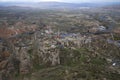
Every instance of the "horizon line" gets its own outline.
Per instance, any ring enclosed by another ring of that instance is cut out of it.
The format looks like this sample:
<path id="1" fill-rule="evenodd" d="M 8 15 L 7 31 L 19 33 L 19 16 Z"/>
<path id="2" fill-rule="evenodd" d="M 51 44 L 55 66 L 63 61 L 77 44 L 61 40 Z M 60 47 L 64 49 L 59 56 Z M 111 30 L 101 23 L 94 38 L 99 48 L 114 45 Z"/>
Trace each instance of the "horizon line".
<path id="1" fill-rule="evenodd" d="M 47 2 L 51 2 L 49 3 L 53 2 L 64 3 L 120 3 L 120 1 L 114 1 L 108 2 L 110 1 L 98 2 L 70 2 L 58 1 L 0 1 L 0 3 L 8 3 L 6 2 L 11 3 L 34 3 Z"/>

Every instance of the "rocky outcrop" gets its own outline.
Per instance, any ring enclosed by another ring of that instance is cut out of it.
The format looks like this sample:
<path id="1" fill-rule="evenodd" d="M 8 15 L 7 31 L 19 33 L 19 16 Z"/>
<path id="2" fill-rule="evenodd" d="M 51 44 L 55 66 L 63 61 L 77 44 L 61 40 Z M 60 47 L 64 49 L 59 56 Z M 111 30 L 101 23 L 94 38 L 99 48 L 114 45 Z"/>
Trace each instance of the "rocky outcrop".
<path id="1" fill-rule="evenodd" d="M 13 45 L 7 40 L 2 40 L 0 43 L 0 80 L 12 80 L 13 75 L 18 71 L 19 60 L 17 60 L 15 53 L 15 51 Z"/>
<path id="2" fill-rule="evenodd" d="M 83 36 L 79 35 L 81 34 L 76 34 L 72 35 L 68 33 L 69 35 L 70 36 L 66 36 L 64 39 L 60 38 L 54 38 L 54 36 L 58 36 L 58 34 L 50 33 L 49 34 L 44 31 L 46 30 L 39 30 L 32 33 L 31 32 L 27 32 L 11 37 L 7 39 L 5 39 L 1 42 L 0 43 L 1 44 L 0 47 L 0 78 L 1 78 L 0 80 L 10 80 L 10 78 L 18 74 L 23 75 L 29 74 L 33 69 L 40 68 L 41 66 L 50 67 L 48 66 L 53 66 L 61 64 L 60 56 L 61 54 L 60 49 L 63 48 L 75 49 L 76 48 L 82 47 L 83 44 L 86 44 L 91 42 L 91 37 Z M 12 78 L 11 80 L 13 80 Z"/>
<path id="3" fill-rule="evenodd" d="M 30 65 L 31 61 L 30 63 L 30 58 L 27 52 L 27 49 L 25 48 L 21 48 L 20 52 L 19 53 L 20 57 L 19 55 L 20 65 L 20 73 L 23 74 L 28 74 L 30 72 L 31 64 Z"/>

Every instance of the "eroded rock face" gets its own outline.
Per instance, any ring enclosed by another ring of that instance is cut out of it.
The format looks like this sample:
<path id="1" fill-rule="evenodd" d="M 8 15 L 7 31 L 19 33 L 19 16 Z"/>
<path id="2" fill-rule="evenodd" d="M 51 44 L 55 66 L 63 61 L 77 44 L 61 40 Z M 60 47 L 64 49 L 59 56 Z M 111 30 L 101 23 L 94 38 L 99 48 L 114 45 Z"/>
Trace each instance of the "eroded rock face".
<path id="1" fill-rule="evenodd" d="M 11 39 L 1 39 L 0 44 L 0 80 L 13 80 L 13 77 L 17 74 L 24 74 L 22 75 L 30 73 L 31 65 L 32 67 L 30 59 L 30 57 L 28 52 L 29 48 L 29 38 L 27 41 L 26 37 L 27 36 L 23 37 L 21 39 L 21 36 L 19 40 L 19 38 L 13 43 Z"/>
<path id="2" fill-rule="evenodd" d="M 28 74 L 30 71 L 30 65 L 31 67 L 30 62 L 30 58 L 27 52 L 27 49 L 25 48 L 21 48 L 20 53 L 19 51 L 20 57 L 19 55 L 20 65 L 20 73 L 23 74 Z"/>
<path id="3" fill-rule="evenodd" d="M 19 65 L 19 60 L 18 62 L 16 58 L 15 57 L 15 56 L 12 45 L 8 42 L 10 41 L 4 40 L 3 39 L 0 43 L 0 80 L 12 80 L 12 78 L 11 78 L 17 70 L 15 69 L 17 69 L 16 65 Z"/>
<path id="4" fill-rule="evenodd" d="M 69 36 L 63 39 L 57 38 L 52 38 L 57 35 L 56 34 L 52 34 L 44 33 L 44 32 L 41 34 L 42 31 L 35 31 L 37 32 L 33 32 L 32 34 L 28 32 L 23 34 L 15 35 L 17 36 L 10 38 L 7 42 L 6 40 L 0 43 L 0 78 L 1 78 L 0 80 L 11 80 L 9 79 L 13 80 L 12 77 L 16 75 L 14 74 L 23 74 L 21 75 L 29 74 L 31 70 L 35 68 L 39 68 L 41 65 L 46 67 L 53 66 L 60 64 L 60 56 L 61 54 L 60 49 L 62 48 L 66 48 L 75 49 L 75 47 L 80 47 L 83 45 L 81 44 L 86 44 L 90 42 L 91 42 L 91 37 L 89 38 L 79 36 L 69 37 Z"/>
<path id="5" fill-rule="evenodd" d="M 51 41 L 49 41 L 43 40 L 45 41 L 39 40 L 41 41 L 37 40 L 32 44 L 34 44 L 32 50 L 31 54 L 32 53 L 31 57 L 32 55 L 32 61 L 34 65 L 35 63 L 41 65 L 45 64 L 43 65 L 53 66 L 57 64 L 60 64 L 59 55 L 59 49 L 57 49 L 54 45 L 54 47 L 50 45 L 52 45 Z"/>
<path id="6" fill-rule="evenodd" d="M 44 63 L 46 63 L 50 62 L 51 64 L 49 65 L 54 66 L 56 66 L 54 65 L 60 64 L 59 54 L 59 50 L 57 49 L 48 49 L 46 50 L 42 49 L 41 51 L 40 49 L 39 55 L 42 59 L 43 64 Z"/>

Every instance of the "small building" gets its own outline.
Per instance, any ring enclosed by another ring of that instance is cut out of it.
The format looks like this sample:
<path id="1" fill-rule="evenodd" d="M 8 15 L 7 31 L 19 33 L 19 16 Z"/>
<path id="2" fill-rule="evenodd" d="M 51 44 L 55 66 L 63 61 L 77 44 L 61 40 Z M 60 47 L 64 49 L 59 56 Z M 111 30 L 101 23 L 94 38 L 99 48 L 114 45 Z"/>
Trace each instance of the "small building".
<path id="1" fill-rule="evenodd" d="M 99 26 L 98 29 L 98 31 L 105 31 L 106 29 L 107 28 L 103 26 Z"/>

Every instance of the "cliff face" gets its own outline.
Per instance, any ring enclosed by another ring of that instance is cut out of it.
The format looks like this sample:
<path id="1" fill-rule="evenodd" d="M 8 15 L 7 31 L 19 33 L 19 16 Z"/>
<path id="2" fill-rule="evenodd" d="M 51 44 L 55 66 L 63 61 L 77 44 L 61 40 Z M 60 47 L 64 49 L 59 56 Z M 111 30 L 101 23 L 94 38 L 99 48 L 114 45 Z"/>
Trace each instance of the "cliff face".
<path id="1" fill-rule="evenodd" d="M 16 51 L 14 49 L 14 45 L 12 45 L 9 41 L 5 40 L 1 40 L 0 45 L 0 80 L 12 80 L 12 78 L 14 75 L 14 73 L 18 72 L 19 68 L 18 65 L 19 67 L 19 62 L 20 62 L 16 57 Z"/>
<path id="2" fill-rule="evenodd" d="M 102 35 L 99 39 L 96 34 L 96 39 L 92 39 L 95 37 L 92 37 L 93 35 L 88 36 L 88 35 L 72 34 L 65 34 L 64 36 L 57 33 L 46 33 L 44 29 L 39 30 L 38 28 L 38 30 L 29 32 L 25 32 L 15 36 L 6 39 L 2 38 L 0 40 L 0 80 L 15 80 L 17 76 L 19 79 L 16 80 L 19 80 L 30 80 L 30 79 L 34 80 L 43 79 L 44 75 L 46 75 L 49 77 L 53 76 L 52 75 L 50 76 L 48 75 L 52 74 L 56 77 L 56 76 L 60 75 L 59 79 L 58 80 L 62 79 L 65 80 L 73 80 L 73 76 L 74 77 L 81 80 L 80 76 L 85 75 L 91 78 L 88 76 L 92 76 L 91 73 L 98 74 L 92 77 L 94 78 L 98 77 L 103 80 L 104 75 L 108 76 L 108 80 L 110 79 L 109 77 L 112 73 L 116 71 L 119 75 L 119 61 L 115 62 L 116 63 L 112 62 L 116 59 L 119 59 L 120 55 L 120 51 L 119 48 L 111 44 L 108 44 L 105 40 L 100 40 L 101 37 L 102 39 Z M 110 64 L 114 64 L 118 66 L 114 67 Z M 25 74 L 26 75 L 30 75 L 29 78 L 26 78 Z M 43 69 L 43 73 L 37 70 L 40 70 Z M 99 69 L 95 66 L 100 66 Z M 53 69 L 49 68 L 53 66 Z M 48 68 L 45 71 L 44 68 Z M 83 70 L 83 73 L 79 72 Z M 58 74 L 59 71 L 62 74 Z M 94 70 L 92 72 L 91 68 L 92 69 Z M 99 73 L 101 74 L 99 76 L 98 72 Z M 118 79 L 116 78 L 111 78 L 114 79 Z M 46 74 L 49 73 L 50 71 L 50 74 Z M 106 73 L 109 72 L 109 74 Z M 65 67 L 70 67 L 68 68 Z M 86 77 L 85 80 L 87 79 Z"/>
<path id="3" fill-rule="evenodd" d="M 57 64 L 60 64 L 59 55 L 59 50 L 57 48 L 53 47 L 51 47 L 51 45 L 52 42 L 55 43 L 54 40 L 49 41 L 42 39 L 44 38 L 39 38 L 37 37 L 41 35 L 39 35 L 39 31 L 37 31 L 34 33 L 26 32 L 13 36 L 15 37 L 8 36 L 10 37 L 5 37 L 5 38 L 1 36 L 2 38 L 0 40 L 0 80 L 13 80 L 13 76 L 15 76 L 19 74 L 24 75 L 28 74 L 30 73 L 32 69 L 40 67 L 40 65 L 47 65 L 48 63 L 48 66 L 53 66 Z M 46 38 L 45 35 L 44 37 Z M 49 45 L 50 45 L 50 46 L 46 46 Z M 37 34 L 38 36 L 36 36 Z"/>

